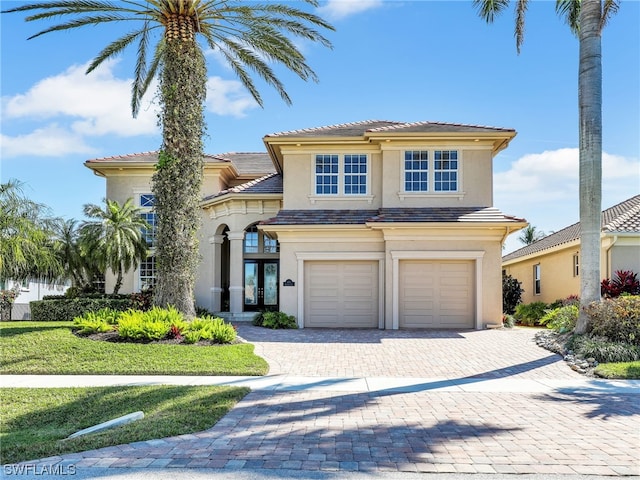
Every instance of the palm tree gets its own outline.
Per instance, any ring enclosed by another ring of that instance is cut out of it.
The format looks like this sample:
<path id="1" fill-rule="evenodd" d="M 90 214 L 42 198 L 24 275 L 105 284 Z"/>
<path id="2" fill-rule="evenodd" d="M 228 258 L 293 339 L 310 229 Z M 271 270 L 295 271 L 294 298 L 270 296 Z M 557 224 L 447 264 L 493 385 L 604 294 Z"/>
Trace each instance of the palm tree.
<path id="1" fill-rule="evenodd" d="M 517 239 L 525 245 L 529 245 L 541 239 L 545 236 L 545 233 L 537 230 L 535 226 L 529 224 L 521 233 Z"/>
<path id="2" fill-rule="evenodd" d="M 132 113 L 137 115 L 142 97 L 153 79 L 159 75 L 162 131 L 163 138 L 156 172 L 153 178 L 153 190 L 158 223 L 156 252 L 157 262 L 157 284 L 155 290 L 155 304 L 162 306 L 172 305 L 188 316 L 195 316 L 193 289 L 198 258 L 197 230 L 199 225 L 198 207 L 202 180 L 203 136 L 205 128 L 203 110 L 206 93 L 206 64 L 198 36 L 210 48 L 219 52 L 260 106 L 264 104 L 248 71 L 253 72 L 278 91 L 283 100 L 289 104 L 291 100 L 270 66 L 271 62 L 285 66 L 304 80 L 317 80 L 315 73 L 307 64 L 304 56 L 287 35 L 331 46 L 330 42 L 315 28 L 334 30 L 332 26 L 319 17 L 286 4 L 271 3 L 249 4 L 239 0 L 128 0 L 115 3 L 102 0 L 58 0 L 22 5 L 4 12 L 38 12 L 26 17 L 26 21 L 46 20 L 62 17 L 70 20 L 47 28 L 30 37 L 34 38 L 47 33 L 112 22 L 137 24 L 137 28 L 106 46 L 92 61 L 87 72 L 91 72 L 104 61 L 120 53 L 132 43 L 137 42 L 137 58 L 132 89 Z M 151 41 L 157 42 L 149 59 Z M 317 0 L 304 0 L 315 7 Z"/>
<path id="3" fill-rule="evenodd" d="M 563 17 L 574 33 L 578 35 L 580 47 L 578 85 L 579 123 L 579 179 L 581 266 L 580 314 L 575 330 L 576 334 L 587 332 L 588 322 L 585 307 L 595 301 L 600 301 L 600 247 L 602 180 L 602 71 L 601 38 L 602 31 L 610 17 L 618 11 L 620 0 L 556 0 L 556 12 Z M 478 10 L 479 15 L 489 23 L 510 4 L 509 0 L 474 0 L 474 5 Z M 516 0 L 516 24 L 515 28 L 516 46 L 519 54 L 524 37 L 524 20 L 529 0 Z"/>
<path id="4" fill-rule="evenodd" d="M 91 256 L 86 254 L 87 249 L 82 247 L 82 239 L 80 235 L 80 228 L 76 219 L 71 219 L 65 220 L 59 219 L 55 226 L 55 231 L 54 248 L 67 278 L 71 280 L 73 286 L 81 290 L 86 290 L 91 289 L 93 280 L 101 275 L 101 271 L 98 265 L 93 261 Z"/>
<path id="5" fill-rule="evenodd" d="M 83 250 L 83 254 L 92 259 L 103 271 L 107 268 L 111 269 L 117 276 L 113 292 L 117 294 L 122 284 L 124 272 L 137 268 L 141 260 L 145 259 L 148 255 L 147 244 L 142 234 L 142 229 L 147 229 L 151 226 L 142 218 L 140 209 L 134 206 L 133 201 L 130 197 L 122 206 L 116 201 L 105 199 L 105 209 L 97 205 L 90 204 L 84 205 L 84 214 L 88 217 L 96 220 L 84 222 L 80 230 L 80 242 Z"/>
<path id="6" fill-rule="evenodd" d="M 0 281 L 12 280 L 21 281 L 31 278 L 53 281 L 58 280 L 63 273 L 61 265 L 54 251 L 52 244 L 54 219 L 50 218 L 47 206 L 28 199 L 23 192 L 23 184 L 15 180 L 11 180 L 6 183 L 0 184 Z"/>

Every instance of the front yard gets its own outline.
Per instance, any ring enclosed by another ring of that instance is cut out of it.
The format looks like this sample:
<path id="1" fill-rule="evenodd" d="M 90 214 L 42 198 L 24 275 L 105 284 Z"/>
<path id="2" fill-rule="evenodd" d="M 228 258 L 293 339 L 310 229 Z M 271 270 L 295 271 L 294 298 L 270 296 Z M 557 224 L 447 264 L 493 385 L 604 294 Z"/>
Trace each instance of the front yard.
<path id="1" fill-rule="evenodd" d="M 210 428 L 250 391 L 246 388 L 220 387 L 149 386 L 145 387 L 108 387 L 37 389 L 30 388 L 0 389 L 0 411 L 2 422 L 0 460 L 2 464 L 31 460 L 58 454 L 74 452 L 201 431 Z M 82 374 L 97 375 L 120 374 L 193 375 L 263 375 L 269 370 L 266 361 L 253 353 L 253 345 L 245 343 L 207 346 L 166 344 L 119 343 L 98 341 L 78 337 L 71 332 L 72 322 L 1 322 L 0 327 L 1 374 Z M 74 432 L 135 411 L 143 411 L 145 416 L 142 420 L 102 432 L 70 440 L 64 440 Z"/>
<path id="2" fill-rule="evenodd" d="M 264 375 L 268 370 L 267 362 L 253 353 L 254 346 L 247 343 L 202 346 L 191 345 L 124 343 L 96 341 L 78 337 L 71 332 L 72 322 L 1 322 L 0 327 L 0 348 L 2 355 L 0 374 L 88 374 L 103 375 L 107 374 L 188 375 Z"/>

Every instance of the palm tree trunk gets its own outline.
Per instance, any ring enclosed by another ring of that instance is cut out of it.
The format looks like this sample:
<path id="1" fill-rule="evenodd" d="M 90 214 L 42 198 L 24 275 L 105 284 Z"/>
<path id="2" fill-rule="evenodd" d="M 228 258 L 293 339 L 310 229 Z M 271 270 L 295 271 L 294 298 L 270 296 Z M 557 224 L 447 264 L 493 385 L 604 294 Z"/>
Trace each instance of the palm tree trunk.
<path id="1" fill-rule="evenodd" d="M 196 271 L 199 260 L 197 234 L 199 226 L 199 204 L 203 172 L 204 99 L 206 95 L 206 72 L 204 56 L 196 42 L 192 18 L 175 14 L 171 18 L 166 31 L 163 69 L 160 84 L 160 94 L 163 105 L 161 121 L 163 130 L 163 141 L 156 172 L 153 178 L 153 191 L 155 195 L 158 225 L 156 254 L 157 282 L 155 289 L 155 304 L 164 307 L 171 305 L 190 318 L 195 316 L 194 289 Z"/>
<path id="2" fill-rule="evenodd" d="M 591 303 L 600 300 L 600 257 L 602 158 L 602 69 L 601 46 L 601 0 L 583 0 L 580 12 L 580 21 L 579 100 L 579 118 L 580 124 L 579 139 L 579 183 L 581 242 L 581 276 L 580 315 L 575 329 L 575 333 L 586 333 L 588 326 L 588 319 L 584 308 Z"/>
<path id="3" fill-rule="evenodd" d="M 123 281 L 123 273 L 122 269 L 118 269 L 117 274 L 116 282 L 114 286 L 113 295 L 117 295 L 122 285 Z"/>

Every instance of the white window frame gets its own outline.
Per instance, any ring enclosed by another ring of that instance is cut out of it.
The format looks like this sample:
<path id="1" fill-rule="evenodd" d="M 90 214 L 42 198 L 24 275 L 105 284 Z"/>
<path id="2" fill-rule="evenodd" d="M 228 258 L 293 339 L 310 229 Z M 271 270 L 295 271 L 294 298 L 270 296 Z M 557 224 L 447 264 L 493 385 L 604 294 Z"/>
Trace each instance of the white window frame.
<path id="1" fill-rule="evenodd" d="M 154 195 L 147 190 L 144 191 L 136 191 L 136 201 L 137 207 L 141 209 L 141 213 L 148 213 L 152 211 L 154 207 L 146 206 L 142 206 L 142 196 Z M 136 291 L 142 291 L 143 283 L 141 276 L 141 269 L 142 265 L 140 264 L 136 270 L 135 277 L 135 282 L 137 285 Z M 149 261 L 153 257 L 155 257 L 155 248 L 151 246 L 146 260 L 144 261 Z M 157 268 L 154 268 L 154 276 L 152 277 L 143 277 L 146 278 L 155 278 L 157 281 Z M 153 259 L 154 267 L 156 266 L 157 259 Z"/>
<path id="2" fill-rule="evenodd" d="M 537 264 L 533 265 L 533 289 L 534 295 L 538 296 L 541 295 L 541 264 Z"/>
<path id="3" fill-rule="evenodd" d="M 337 153 L 322 153 L 318 152 L 311 155 L 312 169 L 312 193 L 309 197 L 311 203 L 314 204 L 318 201 L 324 201 L 328 200 L 333 201 L 365 201 L 371 204 L 374 197 L 371 193 L 371 157 L 370 153 L 359 152 Z M 361 156 L 366 158 L 365 168 L 366 184 L 365 183 L 366 193 L 345 193 L 346 189 L 345 179 L 347 175 L 352 175 L 356 176 L 363 175 L 362 173 L 346 173 L 345 156 Z M 319 157 L 332 157 L 336 156 L 338 160 L 338 165 L 337 174 L 331 173 L 316 173 L 316 162 Z M 337 175 L 337 193 L 317 193 L 318 178 L 327 175 Z"/>
<path id="4" fill-rule="evenodd" d="M 400 188 L 398 194 L 400 200 L 404 200 L 408 198 L 436 198 L 451 197 L 461 199 L 465 196 L 463 185 L 463 148 L 455 146 L 435 146 L 426 148 L 418 146 L 412 147 L 403 147 L 400 151 Z M 406 190 L 406 175 L 407 171 L 405 167 L 405 153 L 412 151 L 423 151 L 428 152 L 427 167 L 427 191 L 418 191 Z M 435 170 L 435 152 L 454 151 L 457 153 L 457 170 Z M 451 190 L 441 191 L 435 189 L 436 173 L 445 172 L 456 172 L 456 190 Z"/>

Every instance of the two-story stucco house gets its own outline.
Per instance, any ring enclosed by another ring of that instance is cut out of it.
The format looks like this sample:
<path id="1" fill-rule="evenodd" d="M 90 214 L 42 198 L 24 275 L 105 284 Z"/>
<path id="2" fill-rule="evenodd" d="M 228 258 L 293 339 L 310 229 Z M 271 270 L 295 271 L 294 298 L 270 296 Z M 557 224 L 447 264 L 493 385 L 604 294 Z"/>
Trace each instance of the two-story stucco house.
<path id="1" fill-rule="evenodd" d="M 501 324 L 502 304 L 501 279 L 501 247 L 507 235 L 526 226 L 526 221 L 506 215 L 493 207 L 492 158 L 507 146 L 516 133 L 513 129 L 431 122 L 367 121 L 265 135 L 266 153 L 235 153 L 205 156 L 200 248 L 202 257 L 196 287 L 196 303 L 214 312 L 228 312 L 239 319 L 243 313 L 275 308 L 297 317 L 300 327 L 377 328 L 478 328 Z M 107 179 L 107 197 L 121 202 L 133 196 L 139 206 L 148 209 L 147 219 L 153 223 L 151 180 L 156 153 L 88 160 L 85 165 Z M 125 279 L 123 290 L 135 291 L 154 282 L 154 260 L 153 256 Z"/>

